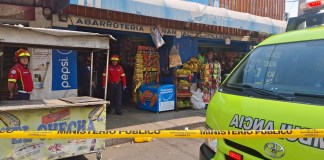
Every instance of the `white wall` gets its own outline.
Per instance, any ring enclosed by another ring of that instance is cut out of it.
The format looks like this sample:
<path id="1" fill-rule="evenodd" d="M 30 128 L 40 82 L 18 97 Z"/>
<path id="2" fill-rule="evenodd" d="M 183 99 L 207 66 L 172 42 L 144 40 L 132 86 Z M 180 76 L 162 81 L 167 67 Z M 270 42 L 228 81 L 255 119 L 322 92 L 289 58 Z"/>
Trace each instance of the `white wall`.
<path id="1" fill-rule="evenodd" d="M 43 15 L 43 8 L 39 7 L 36 7 L 35 10 L 35 21 L 31 21 L 29 24 L 30 27 L 35 27 L 46 28 L 50 28 L 52 26 L 52 22 L 51 20 L 47 20 Z"/>

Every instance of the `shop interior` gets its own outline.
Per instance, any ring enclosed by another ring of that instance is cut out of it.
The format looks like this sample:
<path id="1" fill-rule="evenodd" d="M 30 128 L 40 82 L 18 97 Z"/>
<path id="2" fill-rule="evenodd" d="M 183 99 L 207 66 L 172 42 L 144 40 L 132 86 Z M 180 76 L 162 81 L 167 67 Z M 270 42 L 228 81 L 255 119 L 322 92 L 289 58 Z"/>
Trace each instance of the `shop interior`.
<path id="1" fill-rule="evenodd" d="M 201 109 L 205 108 L 208 104 L 212 96 L 213 96 L 220 86 L 221 82 L 225 79 L 225 75 L 229 74 L 249 50 L 248 49 L 249 44 L 244 42 L 238 42 L 232 41 L 229 45 L 224 44 L 224 40 L 220 40 L 200 39 L 198 42 L 198 53 L 183 64 L 180 68 L 176 70 L 175 81 L 175 85 L 181 87 L 176 87 L 177 96 L 176 99 L 176 108 L 190 108 L 194 107 L 197 109 Z M 188 75 L 190 76 L 183 76 Z"/>
<path id="2" fill-rule="evenodd" d="M 131 33 L 126 32 L 112 31 L 107 34 L 113 34 L 117 41 L 110 41 L 110 51 L 109 55 L 117 54 L 120 58 L 119 64 L 123 67 L 126 76 L 127 86 L 126 90 L 123 93 L 123 105 L 130 105 L 134 103 L 131 97 L 133 96 L 132 91 L 133 85 L 133 81 L 135 62 L 135 56 L 138 51 L 138 46 L 147 46 L 152 47 L 154 45 L 149 34 Z M 104 92 L 102 85 L 102 74 L 104 71 L 104 67 L 106 63 L 106 58 L 107 54 L 103 51 L 102 53 L 94 54 L 93 61 L 93 91 L 92 96 L 99 98 L 103 98 Z M 77 60 L 78 66 L 78 91 L 80 96 L 85 95 L 90 95 L 85 93 L 82 85 L 84 85 L 84 78 L 81 77 L 84 71 L 87 61 L 87 56 L 88 58 L 91 53 L 79 52 L 78 57 L 78 62 Z M 76 28 L 80 31 L 91 31 L 91 29 L 83 27 Z M 104 34 L 108 32 L 105 30 L 96 30 L 96 32 Z"/>
<path id="3" fill-rule="evenodd" d="M 230 73 L 242 58 L 248 53 L 250 49 L 249 48 L 250 44 L 246 42 L 241 42 L 233 41 L 228 45 L 224 44 L 224 40 L 200 40 L 198 44 L 199 45 L 198 50 L 198 52 L 200 57 L 204 57 L 204 61 L 207 61 L 207 54 L 211 52 L 213 53 L 213 59 L 214 61 L 218 61 L 221 65 L 222 71 L 221 76 L 222 74 L 222 79 L 223 81 L 225 75 Z"/>
<path id="4" fill-rule="evenodd" d="M 0 101 L 3 101 L 8 99 L 9 95 L 8 86 L 7 87 L 8 81 L 8 73 L 11 67 L 14 66 L 15 62 L 14 61 L 14 53 L 20 48 L 12 47 L 3 47 L 1 48 L 0 49 Z"/>

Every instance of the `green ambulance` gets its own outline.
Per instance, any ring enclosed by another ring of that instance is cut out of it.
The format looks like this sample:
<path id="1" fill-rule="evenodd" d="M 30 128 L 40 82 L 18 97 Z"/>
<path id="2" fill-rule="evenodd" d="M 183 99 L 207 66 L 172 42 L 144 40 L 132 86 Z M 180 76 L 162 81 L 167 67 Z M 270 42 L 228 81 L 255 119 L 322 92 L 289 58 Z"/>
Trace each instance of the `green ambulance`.
<path id="1" fill-rule="evenodd" d="M 324 129 L 324 18 L 324 13 L 317 12 L 312 14 L 312 11 L 322 8 L 324 1 L 315 1 L 302 4 L 307 14 L 297 17 L 289 19 L 287 28 L 287 32 L 270 37 L 262 42 L 247 55 L 225 80 L 219 90 L 213 97 L 209 104 L 206 115 L 206 129 L 221 130 L 279 130 L 302 129 Z M 200 159 L 227 160 L 268 160 L 272 159 L 293 160 L 324 160 L 324 137 L 321 138 L 254 138 L 232 139 L 228 138 L 218 139 L 206 139 L 200 148 Z M 304 25 L 304 29 L 297 29 Z"/>

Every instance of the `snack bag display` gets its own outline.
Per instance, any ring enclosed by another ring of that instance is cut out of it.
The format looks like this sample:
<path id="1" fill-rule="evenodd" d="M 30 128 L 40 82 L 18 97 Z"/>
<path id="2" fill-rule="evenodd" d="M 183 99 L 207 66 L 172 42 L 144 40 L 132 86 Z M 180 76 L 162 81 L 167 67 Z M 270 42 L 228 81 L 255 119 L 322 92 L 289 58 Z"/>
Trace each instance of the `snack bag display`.
<path id="1" fill-rule="evenodd" d="M 154 47 L 144 46 L 138 46 L 138 50 L 136 55 L 135 56 L 135 64 L 133 80 L 133 100 L 136 104 L 138 99 L 138 95 L 137 93 L 140 86 L 144 84 L 148 84 L 153 82 L 158 83 L 159 83 L 160 66 L 159 61 L 159 55 L 155 48 Z"/>

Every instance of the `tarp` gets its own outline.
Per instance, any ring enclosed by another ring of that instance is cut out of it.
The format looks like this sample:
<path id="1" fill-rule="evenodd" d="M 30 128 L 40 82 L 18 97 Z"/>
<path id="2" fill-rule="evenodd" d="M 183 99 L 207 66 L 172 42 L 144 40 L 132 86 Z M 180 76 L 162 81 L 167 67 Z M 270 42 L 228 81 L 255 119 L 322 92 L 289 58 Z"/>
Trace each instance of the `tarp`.
<path id="1" fill-rule="evenodd" d="M 266 17 L 256 16 L 251 14 L 234 11 L 223 8 L 212 7 L 194 2 L 183 1 L 179 0 L 111 0 L 91 1 L 91 2 L 83 0 L 70 0 L 70 3 L 73 4 L 99 8 L 134 14 L 166 19 L 189 22 L 211 25 L 221 26 L 240 29 L 262 32 L 273 34 L 284 32 L 287 24 L 287 22 L 273 19 Z"/>
<path id="2" fill-rule="evenodd" d="M 10 45 L 15 46 L 15 45 L 31 47 L 44 48 L 60 48 L 69 49 L 92 50 L 105 50 L 109 49 L 109 39 L 115 39 L 111 35 L 85 32 L 72 31 L 56 29 L 38 28 L 18 26 L 6 25 L 0 25 L 0 44 Z"/>

